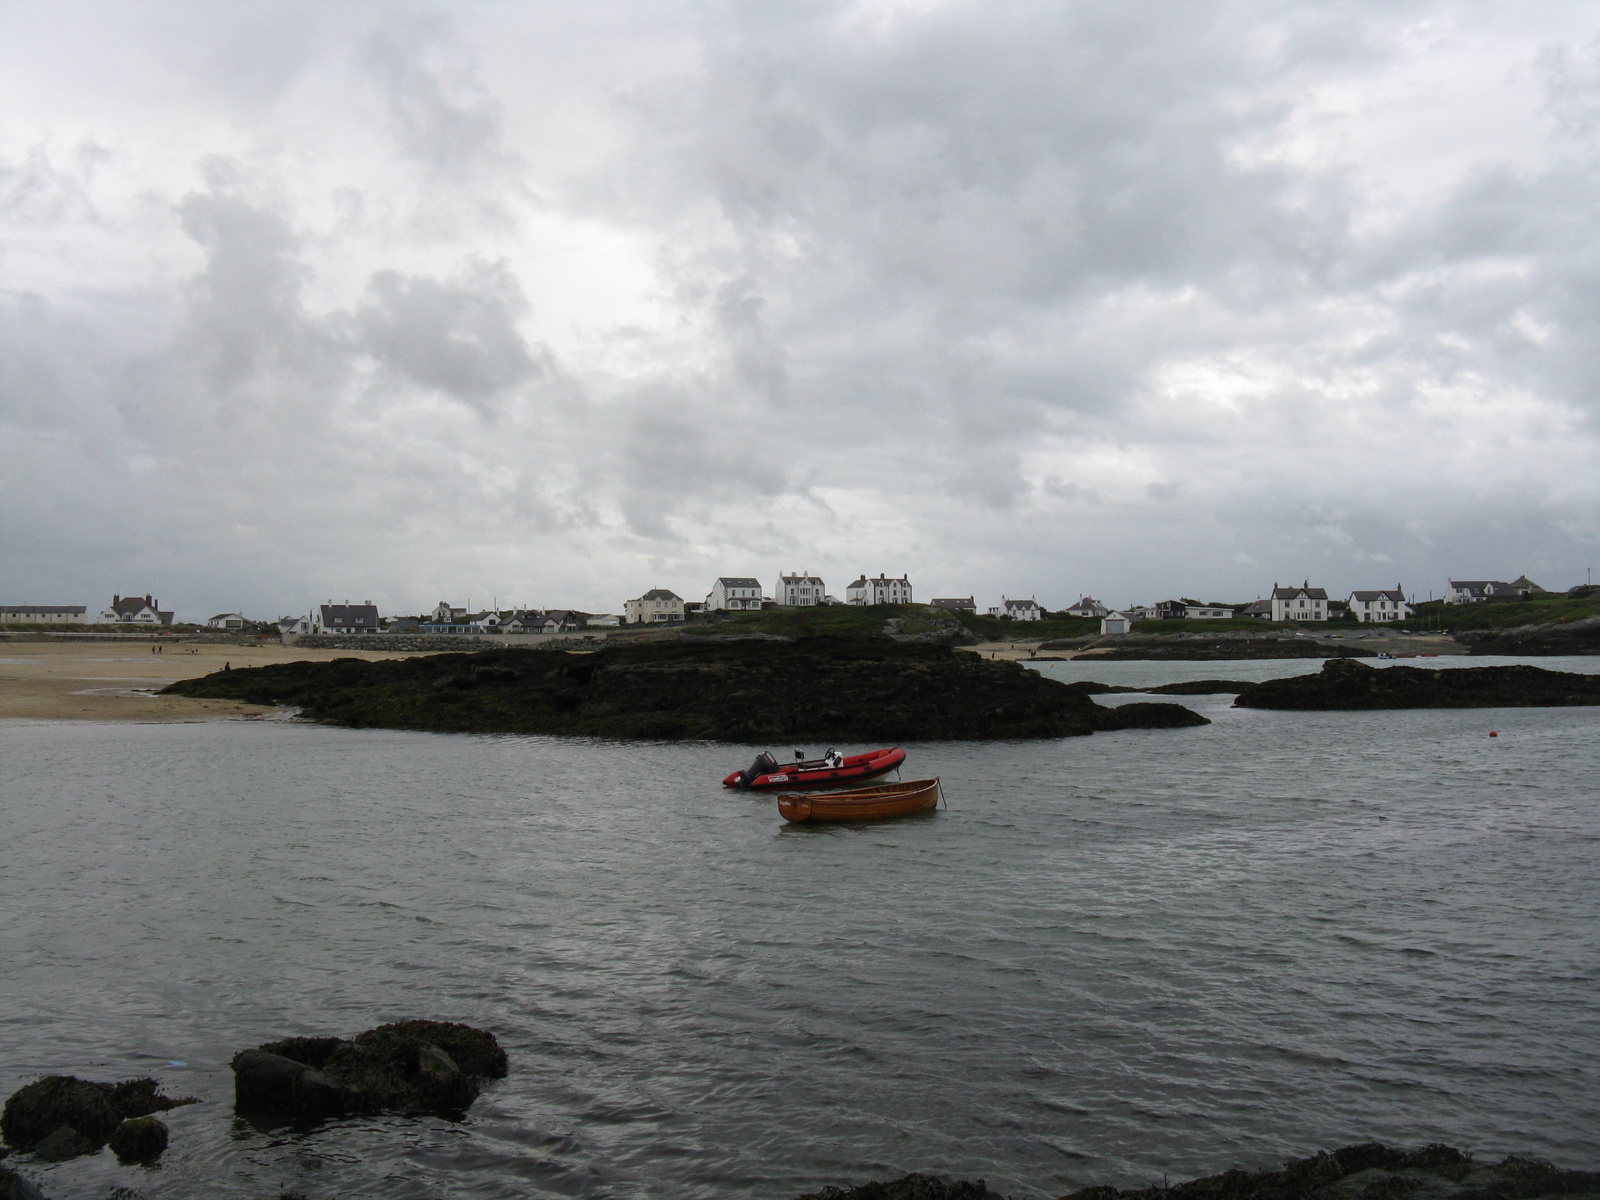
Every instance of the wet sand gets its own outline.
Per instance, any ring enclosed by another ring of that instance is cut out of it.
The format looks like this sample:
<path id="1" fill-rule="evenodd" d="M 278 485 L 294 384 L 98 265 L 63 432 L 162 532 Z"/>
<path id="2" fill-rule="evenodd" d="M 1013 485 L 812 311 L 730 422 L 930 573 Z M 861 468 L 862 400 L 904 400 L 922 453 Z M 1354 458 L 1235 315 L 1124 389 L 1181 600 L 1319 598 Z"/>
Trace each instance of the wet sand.
<path id="1" fill-rule="evenodd" d="M 0 641 L 0 719 L 168 722 L 257 716 L 282 710 L 239 702 L 153 695 L 166 684 L 220 670 L 226 662 L 237 668 L 284 662 L 356 657 L 372 659 L 400 657 L 393 653 L 311 649 L 271 644 L 261 647 L 167 644 L 162 654 L 151 654 L 148 642 L 66 643 Z"/>

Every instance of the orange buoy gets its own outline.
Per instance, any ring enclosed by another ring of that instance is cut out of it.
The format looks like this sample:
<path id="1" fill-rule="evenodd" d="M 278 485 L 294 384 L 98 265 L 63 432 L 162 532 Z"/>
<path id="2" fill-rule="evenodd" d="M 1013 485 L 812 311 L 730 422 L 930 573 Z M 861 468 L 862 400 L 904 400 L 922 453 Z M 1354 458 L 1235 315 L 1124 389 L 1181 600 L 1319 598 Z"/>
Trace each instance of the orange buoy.
<path id="1" fill-rule="evenodd" d="M 1498 731 L 1490 731 L 1489 735 L 1491 738 L 1498 737 Z"/>

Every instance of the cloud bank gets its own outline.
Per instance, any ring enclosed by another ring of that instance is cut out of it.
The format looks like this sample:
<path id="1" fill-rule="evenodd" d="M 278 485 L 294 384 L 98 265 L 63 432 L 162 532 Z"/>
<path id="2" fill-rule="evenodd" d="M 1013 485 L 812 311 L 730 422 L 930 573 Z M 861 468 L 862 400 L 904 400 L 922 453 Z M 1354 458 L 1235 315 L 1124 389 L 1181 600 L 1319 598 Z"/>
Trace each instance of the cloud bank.
<path id="1" fill-rule="evenodd" d="M 1599 555 L 1600 23 L 1586 5 L 1239 3 L 1155 11 L 1114 4 L 884 3 L 496 5 L 50 5 L 0 14 L 0 569 L 10 601 L 101 604 L 111 591 L 153 591 L 190 618 L 237 606 L 263 617 L 348 598 L 411 612 L 442 597 L 611 610 L 651 585 L 698 597 L 718 574 L 822 573 L 837 592 L 859 571 L 909 573 L 921 594 L 1031 595 L 1058 607 L 1087 592 L 1116 604 L 1180 593 L 1249 600 L 1279 579 L 1438 592 L 1448 574 L 1576 583 Z"/>

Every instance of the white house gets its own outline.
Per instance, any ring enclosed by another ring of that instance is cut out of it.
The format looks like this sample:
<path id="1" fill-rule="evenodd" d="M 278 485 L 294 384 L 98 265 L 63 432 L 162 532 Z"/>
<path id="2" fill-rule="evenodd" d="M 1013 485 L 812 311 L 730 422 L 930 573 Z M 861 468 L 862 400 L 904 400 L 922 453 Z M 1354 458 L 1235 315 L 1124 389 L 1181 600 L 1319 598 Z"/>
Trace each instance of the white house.
<path id="1" fill-rule="evenodd" d="M 774 590 L 774 601 L 778 606 L 791 607 L 817 606 L 826 603 L 826 592 L 823 580 L 807 572 L 780 575 Z M 759 602 L 754 607 L 760 608 Z"/>
<path id="2" fill-rule="evenodd" d="M 668 589 L 651 589 L 638 598 L 625 601 L 625 616 L 627 624 L 648 623 L 666 623 L 684 620 L 684 601 Z"/>
<path id="3" fill-rule="evenodd" d="M 0 623 L 31 624 L 83 624 L 86 616 L 86 606 L 16 605 L 0 606 Z"/>
<path id="4" fill-rule="evenodd" d="M 1131 629 L 1134 619 L 1129 612 L 1122 611 L 1115 611 L 1108 614 L 1101 619 L 1101 635 L 1116 635 L 1128 633 Z"/>
<path id="5" fill-rule="evenodd" d="M 545 620 L 540 631 L 549 634 L 575 632 L 580 630 L 583 626 L 579 615 L 571 610 L 551 610 L 545 613 Z"/>
<path id="6" fill-rule="evenodd" d="M 1487 599 L 1521 597 L 1543 593 L 1544 589 L 1523 575 L 1518 580 L 1510 582 L 1486 580 L 1450 580 L 1444 601 L 1449 604 L 1473 603 Z"/>
<path id="7" fill-rule="evenodd" d="M 465 623 L 464 619 L 468 616 L 467 609 L 462 607 L 455 607 L 446 602 L 441 600 L 436 606 L 431 615 L 431 623 L 435 625 L 449 625 Z"/>
<path id="8" fill-rule="evenodd" d="M 1298 621 L 1328 621 L 1328 597 L 1325 589 L 1310 587 L 1308 581 L 1299 587 L 1280 587 L 1275 583 L 1271 598 L 1271 619 L 1275 622 Z"/>
<path id="9" fill-rule="evenodd" d="M 752 577 L 719 577 L 708 594 L 704 605 L 705 611 L 731 611 L 760 610 L 763 602 L 763 590 L 759 580 Z"/>
<path id="10" fill-rule="evenodd" d="M 277 624 L 281 634 L 295 636 L 313 633 L 313 623 L 309 616 L 303 617 L 286 616 L 278 620 Z"/>
<path id="11" fill-rule="evenodd" d="M 240 614 L 236 612 L 215 615 L 207 620 L 207 625 L 212 628 L 237 630 L 243 628 L 247 620 Z"/>
<path id="12" fill-rule="evenodd" d="M 1043 619 L 1043 612 L 1034 598 L 1023 600 L 1013 600 L 1002 596 L 1003 615 L 1019 621 L 1036 621 Z"/>
<path id="13" fill-rule="evenodd" d="M 1089 618 L 1102 618 L 1109 614 L 1110 610 L 1092 597 L 1084 596 L 1078 602 L 1064 610 L 1067 615 L 1076 617 Z"/>
<path id="14" fill-rule="evenodd" d="M 142 598 L 135 596 L 125 597 L 114 595 L 112 605 L 99 614 L 98 623 L 172 625 L 174 613 L 159 610 L 159 602 L 147 594 Z"/>
<path id="15" fill-rule="evenodd" d="M 1231 606 L 1209 605 L 1191 601 L 1184 599 L 1184 619 L 1199 620 L 1230 619 L 1236 614 Z"/>
<path id="16" fill-rule="evenodd" d="M 380 622 L 377 608 L 369 600 L 359 605 L 347 604 L 321 604 L 313 620 L 313 632 L 320 634 L 375 634 L 380 632 Z"/>
<path id="17" fill-rule="evenodd" d="M 1364 591 L 1352 591 L 1347 601 L 1349 614 L 1361 622 L 1390 622 L 1408 619 L 1412 614 L 1412 609 L 1405 597 L 1399 584 L 1392 590 Z"/>
<path id="18" fill-rule="evenodd" d="M 912 587 L 906 575 L 898 579 L 881 576 L 869 580 L 864 575 L 848 587 L 846 593 L 846 604 L 861 606 L 892 604 L 913 604 Z"/>
<path id="19" fill-rule="evenodd" d="M 1116 612 L 1126 617 L 1132 622 L 1157 619 L 1157 611 L 1153 605 L 1137 605 L 1126 607 Z"/>

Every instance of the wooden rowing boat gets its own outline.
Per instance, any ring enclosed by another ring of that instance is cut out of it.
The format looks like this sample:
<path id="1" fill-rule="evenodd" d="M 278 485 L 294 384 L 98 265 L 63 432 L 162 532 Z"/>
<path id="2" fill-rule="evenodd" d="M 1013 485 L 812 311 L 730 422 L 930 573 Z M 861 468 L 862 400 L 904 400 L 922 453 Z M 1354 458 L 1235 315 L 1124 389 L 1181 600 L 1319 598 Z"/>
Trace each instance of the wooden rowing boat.
<path id="1" fill-rule="evenodd" d="M 935 808 L 940 800 L 940 780 L 935 778 L 812 795 L 785 793 L 778 796 L 779 813 L 787 820 L 793 822 L 866 820 L 896 817 Z"/>

